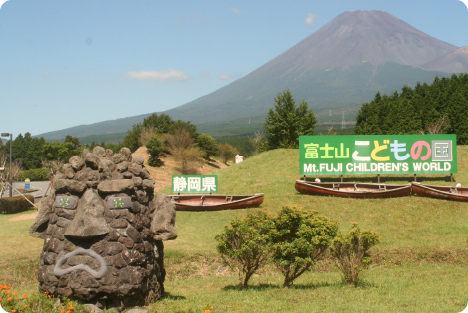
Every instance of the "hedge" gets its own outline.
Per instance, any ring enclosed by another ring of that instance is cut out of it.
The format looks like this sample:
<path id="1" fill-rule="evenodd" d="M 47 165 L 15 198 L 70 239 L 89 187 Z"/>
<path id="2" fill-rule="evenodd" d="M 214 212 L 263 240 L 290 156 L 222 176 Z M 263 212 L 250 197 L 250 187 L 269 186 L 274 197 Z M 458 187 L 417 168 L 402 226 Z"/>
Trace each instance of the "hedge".
<path id="1" fill-rule="evenodd" d="M 0 198 L 0 213 L 10 214 L 19 213 L 27 210 L 31 208 L 32 206 L 26 199 L 21 196 L 15 196 L 17 197 L 12 197 Z M 34 197 L 31 195 L 27 195 L 25 197 L 34 204 Z"/>
<path id="2" fill-rule="evenodd" d="M 33 169 L 27 170 L 21 173 L 18 177 L 18 181 L 22 182 L 23 181 L 27 178 L 29 178 L 31 182 L 32 181 L 47 181 L 50 179 L 51 175 L 50 171 L 44 168 L 40 168 L 36 169 Z"/>

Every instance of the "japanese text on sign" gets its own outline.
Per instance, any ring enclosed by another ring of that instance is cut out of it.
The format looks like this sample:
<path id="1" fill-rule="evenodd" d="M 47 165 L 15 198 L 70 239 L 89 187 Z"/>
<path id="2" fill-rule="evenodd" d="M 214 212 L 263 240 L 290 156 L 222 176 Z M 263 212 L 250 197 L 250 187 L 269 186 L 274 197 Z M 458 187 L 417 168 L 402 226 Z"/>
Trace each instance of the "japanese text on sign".
<path id="1" fill-rule="evenodd" d="M 322 175 L 343 174 L 401 174 L 424 173 L 457 173 L 456 135 L 373 135 L 371 136 L 301 136 L 299 144 L 300 162 L 300 175 L 320 174 Z"/>
<path id="2" fill-rule="evenodd" d="M 172 175 L 172 193 L 216 193 L 218 189 L 217 175 Z"/>

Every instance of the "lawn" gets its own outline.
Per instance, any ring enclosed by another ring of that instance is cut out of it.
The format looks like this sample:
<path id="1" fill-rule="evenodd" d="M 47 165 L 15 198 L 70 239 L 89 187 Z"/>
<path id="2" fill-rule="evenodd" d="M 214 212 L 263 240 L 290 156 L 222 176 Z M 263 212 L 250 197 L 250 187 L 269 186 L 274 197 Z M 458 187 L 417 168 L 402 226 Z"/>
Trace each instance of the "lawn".
<path id="1" fill-rule="evenodd" d="M 362 230 L 376 230 L 381 236 L 381 243 L 371 250 L 375 260 L 372 266 L 361 274 L 362 282 L 355 288 L 342 284 L 339 273 L 330 260 L 326 259 L 317 265 L 317 269 L 302 276 L 288 289 L 281 288 L 283 278 L 272 266 L 268 266 L 252 278 L 248 289 L 240 290 L 237 286 L 237 276 L 223 265 L 216 251 L 215 235 L 220 234 L 229 221 L 254 209 L 212 212 L 178 212 L 176 224 L 179 236 L 176 240 L 165 242 L 165 259 L 167 274 L 165 286 L 166 292 L 164 299 L 148 306 L 150 312 L 202 312 L 207 309 L 214 312 L 460 312 L 467 306 L 468 298 L 468 203 L 453 202 L 416 196 L 386 199 L 352 199 L 299 195 L 294 188 L 294 181 L 299 178 L 298 150 L 275 150 L 256 156 L 217 172 L 220 193 L 237 194 L 266 193 L 262 208 L 274 213 L 284 206 L 293 206 L 307 210 L 314 210 L 339 222 L 341 231 L 349 231 L 352 222 L 358 222 Z M 31 292 L 37 290 L 36 271 L 43 240 L 27 236 L 31 220 L 12 222 L 11 218 L 31 213 L 31 211 L 13 215 L 0 215 L 0 264 L 3 269 L 0 273 L 0 284 L 10 284 L 22 292 Z M 458 173 L 454 174 L 455 181 L 468 186 L 468 146 L 458 146 Z M 418 180 L 430 184 L 452 184 L 448 175 L 418 176 Z M 407 183 L 414 179 L 411 175 L 401 176 L 381 176 L 381 181 L 389 183 Z M 377 176 L 361 176 L 357 177 L 345 177 L 345 182 L 354 180 L 376 182 Z M 170 187 L 162 191 L 170 194 Z"/>

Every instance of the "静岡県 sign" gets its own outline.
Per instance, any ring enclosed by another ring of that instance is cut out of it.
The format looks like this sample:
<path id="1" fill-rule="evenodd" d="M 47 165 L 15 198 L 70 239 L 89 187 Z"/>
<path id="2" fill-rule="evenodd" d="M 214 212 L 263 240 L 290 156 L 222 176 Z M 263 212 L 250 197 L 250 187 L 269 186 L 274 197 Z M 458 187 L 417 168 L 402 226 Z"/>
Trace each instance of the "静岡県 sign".
<path id="1" fill-rule="evenodd" d="M 217 193 L 218 187 L 217 175 L 172 175 L 172 193 Z"/>

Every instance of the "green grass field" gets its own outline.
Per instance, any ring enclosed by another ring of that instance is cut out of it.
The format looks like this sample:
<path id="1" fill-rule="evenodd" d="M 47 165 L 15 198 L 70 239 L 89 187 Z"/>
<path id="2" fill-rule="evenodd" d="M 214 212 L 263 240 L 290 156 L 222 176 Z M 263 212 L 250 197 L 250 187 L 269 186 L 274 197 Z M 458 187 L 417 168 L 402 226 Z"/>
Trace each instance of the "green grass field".
<path id="1" fill-rule="evenodd" d="M 294 188 L 294 181 L 299 178 L 298 150 L 276 150 L 249 158 L 243 162 L 218 172 L 219 193 L 238 194 L 265 193 L 265 200 L 262 207 L 270 212 L 276 212 L 283 206 L 293 206 L 318 212 L 340 222 L 340 231 L 349 231 L 352 222 L 358 222 L 362 230 L 372 230 L 380 233 L 382 242 L 371 250 L 375 261 L 371 267 L 361 273 L 362 280 L 356 289 L 341 283 L 340 274 L 328 258 L 318 264 L 316 270 L 303 275 L 288 289 L 281 288 L 283 278 L 269 265 L 252 278 L 248 289 L 240 290 L 237 286 L 237 276 L 224 266 L 216 252 L 214 236 L 222 232 L 225 225 L 234 218 L 245 214 L 252 209 L 212 212 L 178 212 L 176 224 L 179 236 L 176 240 L 165 242 L 165 259 L 167 274 L 165 286 L 166 292 L 165 298 L 149 306 L 150 312 L 202 312 L 206 309 L 218 312 L 461 312 L 468 304 L 468 203 L 452 202 L 415 196 L 389 199 L 352 199 L 310 196 L 298 194 Z M 43 240 L 28 236 L 28 229 L 33 220 L 11 222 L 10 218 L 34 212 L 30 211 L 21 214 L 0 216 L 0 283 L 13 285 L 18 291 L 30 293 L 37 290 L 36 271 Z M 454 174 L 456 181 L 468 186 L 468 146 L 458 146 L 458 173 Z M 430 184 L 450 185 L 450 176 L 433 175 L 429 176 L 418 176 L 418 180 Z M 406 183 L 412 180 L 412 175 L 404 176 L 381 176 L 381 181 L 389 183 Z M 357 177 L 345 177 L 345 182 L 354 180 L 376 182 L 376 176 L 361 176 Z"/>

